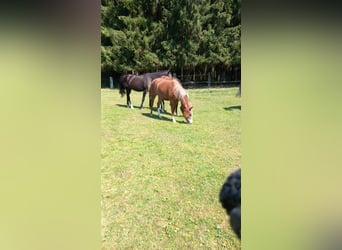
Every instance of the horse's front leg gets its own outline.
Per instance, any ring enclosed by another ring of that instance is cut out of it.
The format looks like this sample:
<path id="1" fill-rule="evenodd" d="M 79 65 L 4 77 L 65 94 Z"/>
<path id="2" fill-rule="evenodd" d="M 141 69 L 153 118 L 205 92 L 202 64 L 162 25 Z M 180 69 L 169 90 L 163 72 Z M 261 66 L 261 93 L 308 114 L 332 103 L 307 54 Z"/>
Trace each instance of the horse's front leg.
<path id="1" fill-rule="evenodd" d="M 158 101 L 157 106 L 158 110 L 157 108 L 158 112 L 158 117 L 161 118 L 160 112 L 161 108 L 161 104 L 163 100 L 159 97 L 158 96 Z"/>
<path id="2" fill-rule="evenodd" d="M 146 88 L 143 92 L 142 101 L 140 107 L 140 109 L 143 109 L 143 105 L 147 91 Z"/>

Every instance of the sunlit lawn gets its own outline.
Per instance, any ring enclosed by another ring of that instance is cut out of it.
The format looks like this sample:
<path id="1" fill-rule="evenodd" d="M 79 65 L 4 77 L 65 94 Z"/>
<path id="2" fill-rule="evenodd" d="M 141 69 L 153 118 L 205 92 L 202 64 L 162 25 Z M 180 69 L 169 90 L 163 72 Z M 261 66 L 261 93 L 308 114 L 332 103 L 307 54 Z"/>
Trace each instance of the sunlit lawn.
<path id="1" fill-rule="evenodd" d="M 126 97 L 121 98 L 117 90 L 103 89 L 101 93 L 102 97 L 102 150 L 101 154 L 102 160 L 101 172 L 102 182 L 102 249 L 240 249 L 240 243 L 230 228 L 227 215 L 218 201 L 219 190 L 228 174 L 240 166 L 240 125 L 241 99 L 235 96 L 238 88 L 224 88 L 222 89 L 194 89 L 188 90 L 194 109 L 194 120 L 192 125 L 183 123 L 184 118 L 180 116 L 176 117 L 176 123 L 171 123 L 170 114 L 162 113 L 162 119 L 156 118 L 156 112 L 150 118 L 148 106 L 148 94 L 145 101 L 143 110 L 139 109 L 142 93 L 132 91 L 131 98 L 135 109 L 126 108 Z M 170 111 L 169 103 L 166 102 L 167 111 Z"/>

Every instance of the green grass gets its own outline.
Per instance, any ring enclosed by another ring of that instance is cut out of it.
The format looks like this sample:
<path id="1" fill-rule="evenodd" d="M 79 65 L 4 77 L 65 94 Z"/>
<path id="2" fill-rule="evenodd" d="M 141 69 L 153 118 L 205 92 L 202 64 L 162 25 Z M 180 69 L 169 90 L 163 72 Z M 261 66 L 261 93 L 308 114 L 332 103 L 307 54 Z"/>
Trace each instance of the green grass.
<path id="1" fill-rule="evenodd" d="M 102 117 L 101 121 L 102 133 L 101 172 L 102 206 L 102 249 L 240 249 L 240 243 L 229 226 L 228 218 L 218 199 L 220 189 L 228 174 L 240 166 L 240 109 L 241 99 L 236 97 L 237 88 L 226 88 L 224 89 L 198 89 L 188 90 L 193 107 L 193 125 L 185 124 L 182 116 L 175 117 L 177 122 L 172 124 L 169 114 L 162 113 L 162 119 L 157 119 L 155 110 L 153 117 L 149 117 L 148 94 L 145 101 L 143 111 L 139 109 L 142 93 L 132 92 L 131 97 L 135 110 L 125 107 L 126 97 L 121 98 L 117 90 L 103 89 L 101 93 L 102 103 Z M 169 102 L 166 102 L 167 111 L 170 111 Z"/>

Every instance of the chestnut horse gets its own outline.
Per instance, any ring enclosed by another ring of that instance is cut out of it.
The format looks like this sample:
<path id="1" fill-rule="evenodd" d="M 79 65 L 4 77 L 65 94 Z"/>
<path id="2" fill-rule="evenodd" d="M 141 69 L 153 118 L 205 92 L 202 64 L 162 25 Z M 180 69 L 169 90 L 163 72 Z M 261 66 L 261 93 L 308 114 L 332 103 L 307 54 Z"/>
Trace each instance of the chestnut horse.
<path id="1" fill-rule="evenodd" d="M 188 93 L 184 89 L 178 79 L 166 76 L 164 76 L 154 79 L 149 87 L 149 92 L 151 116 L 152 116 L 152 110 L 155 97 L 158 95 L 158 102 L 157 106 L 158 110 L 158 116 L 160 119 L 160 106 L 163 100 L 170 100 L 171 112 L 171 117 L 173 122 L 175 122 L 174 113 L 176 111 L 179 100 L 181 103 L 181 110 L 186 121 L 191 124 L 193 120 L 192 117 L 192 106 L 190 102 Z"/>
<path id="2" fill-rule="evenodd" d="M 145 98 L 145 96 L 148 90 L 148 87 L 151 83 L 153 79 L 163 76 L 172 76 L 172 74 L 170 70 L 166 70 L 166 71 L 155 72 L 151 73 L 146 73 L 142 75 L 125 74 L 120 77 L 119 84 L 119 88 L 120 88 L 119 92 L 122 98 L 126 93 L 127 99 L 127 106 L 131 108 L 133 108 L 130 97 L 131 90 L 133 90 L 143 92 L 142 100 L 141 102 L 140 109 L 142 109 Z"/>

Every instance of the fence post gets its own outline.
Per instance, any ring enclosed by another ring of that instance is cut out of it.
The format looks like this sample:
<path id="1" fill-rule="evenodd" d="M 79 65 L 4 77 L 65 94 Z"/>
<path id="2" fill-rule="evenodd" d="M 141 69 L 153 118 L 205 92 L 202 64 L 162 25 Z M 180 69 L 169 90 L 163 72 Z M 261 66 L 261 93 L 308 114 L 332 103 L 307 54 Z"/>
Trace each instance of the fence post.
<path id="1" fill-rule="evenodd" d="M 208 73 L 208 90 L 211 86 L 211 80 L 210 73 Z"/>
<path id="2" fill-rule="evenodd" d="M 110 89 L 113 89 L 113 80 L 112 76 L 109 77 L 110 83 Z"/>

